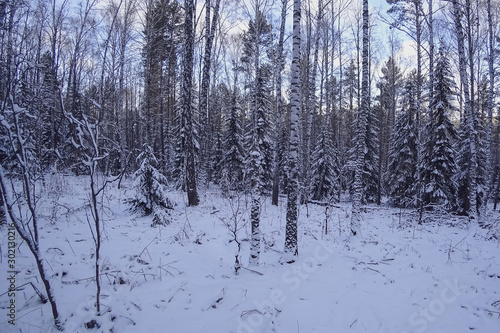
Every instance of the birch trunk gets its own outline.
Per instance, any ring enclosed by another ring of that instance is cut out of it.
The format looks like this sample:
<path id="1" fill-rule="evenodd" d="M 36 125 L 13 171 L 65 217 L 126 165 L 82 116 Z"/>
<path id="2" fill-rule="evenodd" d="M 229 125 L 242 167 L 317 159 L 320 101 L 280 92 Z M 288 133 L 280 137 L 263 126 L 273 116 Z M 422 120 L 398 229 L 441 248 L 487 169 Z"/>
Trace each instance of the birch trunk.
<path id="1" fill-rule="evenodd" d="M 300 97 L 300 56 L 300 49 L 301 39 L 300 32 L 301 4 L 301 0 L 294 0 L 293 14 L 292 55 L 292 64 L 291 69 L 292 73 L 290 103 L 291 104 L 290 119 L 290 136 L 289 171 L 287 189 L 287 202 L 286 225 L 285 247 L 284 249 L 286 262 L 294 262 L 293 257 L 298 255 L 297 233 L 298 211 L 297 200 L 298 202 L 298 180 L 299 176 L 298 153 L 299 137 Z"/>
<path id="2" fill-rule="evenodd" d="M 367 150 L 366 143 L 367 130 L 366 128 L 367 116 L 370 108 L 369 91 L 369 70 L 368 65 L 369 51 L 369 21 L 368 0 L 363 0 L 363 24 L 362 28 L 363 32 L 362 47 L 362 76 L 361 99 L 361 107 L 358 112 L 357 129 L 356 156 L 354 182 L 353 185 L 353 198 L 351 220 L 351 231 L 354 236 L 360 236 L 361 212 L 361 204 L 364 190 L 362 182 L 365 151 Z"/>

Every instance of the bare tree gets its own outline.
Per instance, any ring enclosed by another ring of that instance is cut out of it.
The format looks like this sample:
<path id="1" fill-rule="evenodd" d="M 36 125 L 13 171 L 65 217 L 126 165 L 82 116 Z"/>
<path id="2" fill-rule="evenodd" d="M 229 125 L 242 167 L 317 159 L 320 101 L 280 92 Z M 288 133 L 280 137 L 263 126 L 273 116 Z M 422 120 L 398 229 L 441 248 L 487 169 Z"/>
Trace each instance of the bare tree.
<path id="1" fill-rule="evenodd" d="M 22 183 L 22 191 L 19 193 L 13 193 L 15 186 L 10 184 L 4 170 L 4 166 L 0 164 L 0 193 L 5 215 L 9 225 L 14 227 L 28 247 L 35 259 L 39 274 L 46 291 L 47 299 L 43 296 L 41 300 L 44 304 L 49 300 L 55 325 L 58 330 L 63 330 L 62 324 L 59 318 L 59 314 L 54 294 L 44 266 L 44 261 L 39 239 L 39 221 L 36 204 L 37 202 L 37 194 L 35 190 L 36 184 L 36 178 L 30 165 L 34 164 L 30 157 L 29 147 L 28 146 L 33 139 L 32 133 L 23 126 L 21 118 L 28 117 L 26 110 L 15 104 L 11 94 L 7 99 L 2 101 L 0 117 L 0 122 L 3 129 L 7 134 L 11 152 L 20 171 L 19 175 Z M 26 214 L 17 214 L 26 210 Z M 7 118 L 7 113 L 12 114 Z"/>

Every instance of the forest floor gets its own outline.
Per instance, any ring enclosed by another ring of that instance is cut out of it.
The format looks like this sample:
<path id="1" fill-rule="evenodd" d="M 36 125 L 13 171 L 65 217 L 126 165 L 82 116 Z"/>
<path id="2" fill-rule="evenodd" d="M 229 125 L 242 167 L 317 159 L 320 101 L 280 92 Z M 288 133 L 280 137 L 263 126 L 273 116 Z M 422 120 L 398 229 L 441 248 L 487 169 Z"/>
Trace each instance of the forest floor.
<path id="1" fill-rule="evenodd" d="M 299 229 L 299 256 L 294 264 L 280 264 L 285 232 L 286 198 L 280 198 L 279 206 L 272 206 L 269 198 L 263 201 L 261 219 L 262 240 L 259 266 L 248 266 L 250 226 L 248 222 L 249 206 L 246 197 L 227 199 L 216 190 L 208 190 L 200 195 L 201 203 L 196 207 L 187 207 L 183 193 L 173 192 L 170 197 L 177 203 L 171 214 L 172 222 L 167 226 L 151 227 L 151 217 L 140 217 L 129 212 L 125 199 L 133 197 L 131 182 L 125 181 L 119 190 L 114 183 L 105 190 L 101 203 L 103 221 L 101 316 L 95 316 L 94 243 L 89 222 L 91 216 L 88 204 L 88 182 L 86 178 L 55 176 L 49 179 L 41 200 L 38 204 L 41 218 L 40 243 L 63 323 L 67 332 L 151 332 L 196 333 L 302 332 L 500 332 L 500 242 L 492 236 L 500 234 L 500 215 L 491 211 L 483 218 L 491 228 L 481 228 L 476 221 L 468 222 L 466 218 L 443 214 L 426 214 L 424 224 L 418 225 L 416 212 L 376 206 L 364 207 L 361 237 L 349 237 L 350 205 L 342 202 L 327 211 L 324 206 L 313 204 L 300 206 Z M 32 255 L 23 243 L 17 249 L 16 326 L 9 325 L 7 314 L 9 281 L 4 277 L 7 270 L 7 227 L 1 226 L 0 332 L 54 332 L 49 304 L 42 304 L 29 282 L 43 290 Z M 238 247 L 231 232 L 236 222 L 242 267 L 235 275 L 234 264 Z M 84 326 L 93 320 L 97 324 L 92 330 Z"/>

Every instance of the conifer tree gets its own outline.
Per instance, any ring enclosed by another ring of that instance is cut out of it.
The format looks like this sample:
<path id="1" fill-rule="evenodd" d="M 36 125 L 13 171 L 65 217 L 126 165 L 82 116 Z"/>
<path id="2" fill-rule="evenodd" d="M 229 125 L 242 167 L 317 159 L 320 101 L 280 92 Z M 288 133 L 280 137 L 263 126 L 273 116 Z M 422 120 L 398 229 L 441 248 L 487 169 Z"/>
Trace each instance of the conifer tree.
<path id="1" fill-rule="evenodd" d="M 418 108 L 416 101 L 416 88 L 415 75 L 408 77 L 404 90 L 402 100 L 401 111 L 397 117 L 392 131 L 388 159 L 389 159 L 387 171 L 385 178 L 389 195 L 393 204 L 397 207 L 408 207 L 416 205 L 416 195 L 414 185 L 416 181 L 416 176 L 418 160 L 418 149 L 417 145 L 418 129 L 416 121 L 416 115 Z"/>
<path id="2" fill-rule="evenodd" d="M 453 103 L 455 86 L 450 67 L 449 58 L 441 47 L 438 57 L 434 74 L 434 94 L 429 106 L 429 118 L 425 127 L 423 139 L 425 139 L 423 150 L 421 153 L 421 163 L 419 167 L 420 177 L 423 186 L 421 195 L 423 205 L 428 206 L 441 205 L 448 209 L 454 209 L 456 205 L 457 186 L 454 177 L 457 170 L 455 160 L 456 153 L 454 149 L 454 143 L 457 138 L 457 134 L 456 129 L 449 117 L 452 112 L 457 111 Z"/>
<path id="3" fill-rule="evenodd" d="M 158 169 L 159 163 L 151 147 L 145 144 L 143 150 L 137 158 L 137 162 L 140 166 L 138 170 L 134 173 L 136 192 L 135 198 L 128 201 L 131 206 L 131 210 L 148 216 L 153 214 L 153 221 L 152 225 L 164 225 L 170 223 L 166 209 L 172 209 L 173 205 L 171 201 L 167 196 L 165 192 L 165 187 L 167 184 L 167 179 Z"/>
<path id="4" fill-rule="evenodd" d="M 226 126 L 225 134 L 222 145 L 223 149 L 223 154 L 219 164 L 220 166 L 221 174 L 220 180 L 223 191 L 232 190 L 242 190 L 245 153 L 242 142 L 242 131 L 240 121 L 241 109 L 237 94 L 237 89 L 235 85 L 231 97 L 229 109 L 229 113 L 226 117 Z"/>
<path id="5" fill-rule="evenodd" d="M 326 199 L 333 202 L 337 202 L 340 192 L 340 185 L 339 181 L 340 169 L 340 164 L 338 158 L 338 150 L 332 139 L 332 133 L 328 126 L 324 126 L 312 155 L 312 160 L 311 167 L 312 171 L 311 188 L 310 192 L 313 200 L 322 200 Z"/>

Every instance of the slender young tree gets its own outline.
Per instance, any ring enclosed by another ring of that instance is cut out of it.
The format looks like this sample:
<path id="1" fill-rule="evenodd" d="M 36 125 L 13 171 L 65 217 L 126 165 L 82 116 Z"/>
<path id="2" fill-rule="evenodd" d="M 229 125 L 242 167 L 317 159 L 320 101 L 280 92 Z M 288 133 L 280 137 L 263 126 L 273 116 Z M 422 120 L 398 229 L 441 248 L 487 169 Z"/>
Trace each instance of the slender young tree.
<path id="1" fill-rule="evenodd" d="M 22 183 L 22 193 L 16 193 L 14 185 L 9 182 L 4 170 L 4 166 L 0 163 L 0 198 L 9 228 L 14 228 L 27 245 L 35 260 L 39 275 L 44 286 L 47 298 L 43 295 L 41 300 L 44 304 L 48 300 L 50 304 L 55 327 L 59 330 L 64 330 L 61 322 L 53 288 L 46 270 L 45 260 L 40 246 L 39 227 L 39 220 L 35 188 L 37 175 L 33 174 L 33 170 L 31 166 L 36 164 L 30 157 L 29 147 L 32 143 L 33 138 L 28 129 L 22 123 L 21 118 L 27 117 L 26 110 L 15 104 L 11 95 L 1 103 L 0 118 L 3 133 L 7 133 L 7 139 L 12 154 L 11 158 L 16 160 L 16 165 L 19 170 L 18 176 Z M 20 201 L 25 201 L 24 205 L 19 205 Z M 11 114 L 10 120 L 7 117 L 7 113 Z"/>
<path id="2" fill-rule="evenodd" d="M 207 182 L 210 182 L 212 174 L 209 161 L 210 159 L 211 132 L 210 128 L 211 122 L 211 118 L 209 115 L 209 95 L 210 73 L 210 69 L 212 65 L 212 55 L 213 43 L 216 29 L 218 24 L 219 16 L 220 0 L 215 0 L 215 4 L 213 10 L 213 15 L 211 15 L 212 7 L 211 0 L 205 0 L 205 47 L 203 57 L 203 64 L 200 94 L 199 108 L 201 123 L 200 122 L 202 135 L 200 137 L 200 142 L 202 149 L 201 158 L 202 156 L 202 168 L 206 168 L 205 172 L 207 175 Z"/>
<path id="3" fill-rule="evenodd" d="M 246 136 L 248 151 L 246 172 L 250 187 L 251 201 L 251 224 L 252 234 L 250 260 L 250 264 L 258 264 L 260 251 L 260 220 L 261 196 L 268 186 L 272 174 L 271 169 L 272 158 L 271 153 L 271 143 L 269 137 L 269 117 L 271 106 L 268 81 L 271 76 L 269 65 L 262 60 L 267 48 L 270 44 L 271 26 L 267 22 L 263 12 L 263 3 L 257 1 L 254 8 L 255 12 L 255 18 L 250 20 L 248 31 L 243 34 L 243 42 L 244 46 L 242 62 L 250 66 L 252 75 L 251 92 L 250 118 L 249 129 Z"/>
<path id="4" fill-rule="evenodd" d="M 495 91 L 494 93 L 495 77 L 494 60 L 495 56 L 494 51 L 494 37 L 495 33 L 493 29 L 493 24 L 491 4 L 491 0 L 487 0 L 487 9 L 488 31 L 488 69 L 489 79 L 487 113 L 487 123 L 486 146 L 486 168 L 488 177 L 487 182 L 487 192 L 484 205 L 486 207 L 490 194 L 493 190 L 494 168 L 494 161 L 492 151 L 493 116 L 494 100 Z"/>
<path id="5" fill-rule="evenodd" d="M 318 10 L 316 20 L 316 28 L 314 40 L 314 51 L 312 65 L 312 69 L 307 78 L 308 82 L 307 86 L 309 90 L 305 92 L 306 96 L 306 129 L 303 135 L 305 143 L 302 160 L 302 164 L 303 172 L 302 171 L 303 183 L 301 196 L 301 201 L 305 201 L 309 194 L 309 186 L 311 179 L 311 164 L 310 166 L 313 138 L 313 121 L 315 117 L 317 103 L 316 92 L 316 78 L 318 70 L 319 58 L 319 47 L 322 30 L 323 8 L 324 8 L 322 0 L 318 0 Z"/>
<path id="6" fill-rule="evenodd" d="M 300 50 L 301 38 L 300 31 L 301 9 L 301 0 L 294 0 L 293 10 L 292 55 L 292 64 L 291 68 L 292 76 L 290 92 L 290 103 L 291 107 L 290 116 L 290 139 L 288 164 L 289 168 L 287 190 L 287 204 L 285 244 L 284 248 L 285 256 L 285 261 L 290 262 L 296 261 L 292 258 L 298 255 L 298 232 L 297 228 L 298 220 L 298 216 L 299 172 L 298 158 L 299 136 L 300 98 L 301 93 L 300 74 L 300 62 L 301 54 Z"/>
<path id="7" fill-rule="evenodd" d="M 285 29 L 288 0 L 281 0 L 282 5 L 281 10 L 281 16 L 279 37 L 276 54 L 276 60 L 277 64 L 275 73 L 276 87 L 276 120 L 275 124 L 274 165 L 273 174 L 272 197 L 272 204 L 278 206 L 279 191 L 280 175 L 283 163 L 279 158 L 279 152 L 283 147 L 280 146 L 280 137 L 283 113 L 282 86 L 282 74 L 285 64 L 284 45 Z"/>

